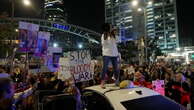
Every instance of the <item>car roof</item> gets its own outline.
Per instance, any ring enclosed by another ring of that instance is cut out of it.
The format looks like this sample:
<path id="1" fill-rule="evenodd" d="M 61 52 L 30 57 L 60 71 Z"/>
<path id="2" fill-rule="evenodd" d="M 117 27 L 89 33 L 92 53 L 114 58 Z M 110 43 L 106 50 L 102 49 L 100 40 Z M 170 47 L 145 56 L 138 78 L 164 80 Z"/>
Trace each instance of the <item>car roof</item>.
<path id="1" fill-rule="evenodd" d="M 103 94 L 109 101 L 114 108 L 116 110 L 126 110 L 126 108 L 122 105 L 121 101 L 122 102 L 133 100 L 140 99 L 141 101 L 141 97 L 143 99 L 147 97 L 156 96 L 161 96 L 160 94 L 148 88 L 142 87 L 138 87 L 138 86 L 130 88 L 124 89 L 120 89 L 119 87 L 115 87 L 111 85 L 106 85 L 106 89 L 103 89 L 99 86 L 101 85 L 96 85 L 98 86 L 93 86 L 86 88 L 85 89 L 85 90 L 89 90 L 94 91 L 100 94 Z"/>
<path id="2" fill-rule="evenodd" d="M 112 89 L 117 90 L 115 89 L 120 89 L 120 88 L 115 86 L 112 84 L 106 84 L 106 88 L 104 89 L 101 88 L 100 85 L 91 86 L 84 89 L 87 90 L 92 90 L 97 92 L 103 94 L 108 91 Z"/>
<path id="3" fill-rule="evenodd" d="M 137 88 L 122 89 L 114 91 L 108 92 L 104 95 L 108 97 L 108 99 L 112 100 L 116 100 L 120 102 L 126 101 L 130 100 L 137 99 L 141 98 L 146 97 L 157 95 L 160 95 L 154 91 L 147 88 L 139 87 L 135 87 Z"/>
<path id="4" fill-rule="evenodd" d="M 106 97 L 109 93 L 109 95 L 114 95 L 114 96 L 119 94 L 119 97 L 124 96 L 122 95 L 127 96 L 135 95 L 136 97 L 135 99 L 138 98 L 149 96 L 158 95 L 160 94 L 150 89 L 143 87 L 136 86 L 129 88 L 123 89 L 119 89 L 121 88 L 113 85 L 115 84 L 106 84 L 106 88 L 104 89 L 100 87 L 100 85 L 93 86 L 85 88 L 85 90 L 90 90 L 95 91 L 101 94 L 104 94 Z M 137 91 L 141 91 L 142 93 L 142 95 L 140 95 L 137 93 L 135 92 Z M 131 100 L 135 98 L 130 97 L 132 98 L 130 98 Z"/>
<path id="5" fill-rule="evenodd" d="M 92 86 L 85 89 L 86 90 L 91 90 L 99 93 L 104 95 L 110 100 L 116 100 L 120 102 L 130 100 L 146 97 L 151 96 L 158 95 L 160 94 L 150 89 L 142 87 L 137 87 L 137 86 L 132 88 L 122 89 L 121 89 L 118 87 L 113 86 L 113 84 L 108 84 L 110 85 L 106 85 L 106 89 L 103 89 L 99 86 L 101 85 Z M 139 92 L 143 93 L 141 94 L 137 93 Z"/>

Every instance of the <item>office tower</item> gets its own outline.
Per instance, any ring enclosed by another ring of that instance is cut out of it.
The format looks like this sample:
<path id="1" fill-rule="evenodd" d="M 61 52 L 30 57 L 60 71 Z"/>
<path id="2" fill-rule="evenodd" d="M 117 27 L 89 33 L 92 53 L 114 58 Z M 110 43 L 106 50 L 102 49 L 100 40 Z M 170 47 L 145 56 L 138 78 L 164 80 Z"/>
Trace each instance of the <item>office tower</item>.
<path id="1" fill-rule="evenodd" d="M 152 17 L 153 21 L 154 22 L 150 22 L 148 21 L 147 25 L 147 29 L 148 37 L 154 37 L 158 38 L 158 45 L 160 48 L 164 53 L 168 53 L 173 51 L 177 49 L 175 48 L 179 48 L 179 42 L 178 27 L 177 10 L 176 4 L 176 0 L 155 0 L 152 7 L 147 7 L 147 18 Z M 149 14 L 149 10 L 151 13 L 153 14 Z M 151 26 L 151 28 L 148 27 Z M 153 10 L 152 12 L 150 11 Z"/>
<path id="2" fill-rule="evenodd" d="M 53 21 L 65 23 L 67 22 L 67 13 L 65 11 L 64 7 L 63 0 L 45 0 L 44 7 L 44 15 L 45 19 L 50 20 L 48 21 Z"/>

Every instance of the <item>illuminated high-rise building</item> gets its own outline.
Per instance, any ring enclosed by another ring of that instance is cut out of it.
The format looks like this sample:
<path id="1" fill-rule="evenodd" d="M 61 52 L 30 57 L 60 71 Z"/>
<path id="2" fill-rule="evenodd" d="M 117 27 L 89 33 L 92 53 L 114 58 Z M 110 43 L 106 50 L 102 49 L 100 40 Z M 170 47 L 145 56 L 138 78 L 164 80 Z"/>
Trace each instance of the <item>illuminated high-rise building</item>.
<path id="1" fill-rule="evenodd" d="M 105 0 L 105 22 L 110 23 L 114 26 L 120 29 L 120 37 L 124 40 L 136 40 L 140 37 L 144 36 L 145 28 L 142 26 L 140 25 L 144 25 L 144 17 L 139 17 L 144 15 L 142 13 L 138 13 L 137 11 L 138 10 L 133 7 L 132 6 L 132 0 Z"/>
<path id="2" fill-rule="evenodd" d="M 63 22 L 63 23 L 67 22 L 67 13 L 65 11 L 63 0 L 45 0 L 44 7 L 44 15 L 45 19 L 49 20 L 50 21 Z"/>
<path id="3" fill-rule="evenodd" d="M 175 49 L 180 47 L 180 46 L 178 30 L 178 24 L 177 9 L 176 0 L 155 0 L 152 7 L 148 8 L 147 6 L 147 14 L 149 11 L 149 10 L 153 10 L 153 14 L 148 14 L 147 15 L 147 18 L 151 16 L 153 19 L 153 23 L 152 21 L 149 25 L 148 23 L 147 26 L 148 37 L 152 37 L 153 36 L 158 38 L 158 45 L 160 48 L 164 53 L 168 53 L 177 50 Z M 149 29 L 149 26 L 153 26 L 153 27 Z"/>
<path id="4" fill-rule="evenodd" d="M 177 5 L 176 0 L 105 0 L 105 22 L 111 23 L 112 24 L 120 29 L 120 37 L 132 40 L 136 40 L 140 38 L 140 37 L 153 38 L 158 38 L 158 43 L 157 43 L 160 48 L 164 53 L 173 51 L 180 47 L 181 43 L 180 41 L 179 34 L 177 11 Z M 138 2 L 137 6 L 133 6 L 133 1 L 137 1 Z"/>

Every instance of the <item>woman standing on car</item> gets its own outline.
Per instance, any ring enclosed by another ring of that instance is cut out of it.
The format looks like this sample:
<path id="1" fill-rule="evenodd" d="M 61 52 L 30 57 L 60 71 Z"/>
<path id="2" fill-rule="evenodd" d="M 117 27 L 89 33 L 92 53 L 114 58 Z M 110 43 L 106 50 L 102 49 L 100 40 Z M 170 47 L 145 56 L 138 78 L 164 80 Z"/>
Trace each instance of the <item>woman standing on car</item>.
<path id="1" fill-rule="evenodd" d="M 114 74 L 115 80 L 116 78 L 115 84 L 118 85 L 119 81 L 119 74 L 118 63 L 117 59 L 119 55 L 118 48 L 117 50 L 117 45 L 118 37 L 116 35 L 116 29 L 113 29 L 112 31 L 112 27 L 109 23 L 105 23 L 103 26 L 103 31 L 104 31 L 101 38 L 102 49 L 103 63 L 103 71 L 101 77 L 101 87 L 104 88 L 105 88 L 104 83 L 105 85 L 105 75 L 107 74 L 109 62 L 111 62 L 113 66 Z"/>

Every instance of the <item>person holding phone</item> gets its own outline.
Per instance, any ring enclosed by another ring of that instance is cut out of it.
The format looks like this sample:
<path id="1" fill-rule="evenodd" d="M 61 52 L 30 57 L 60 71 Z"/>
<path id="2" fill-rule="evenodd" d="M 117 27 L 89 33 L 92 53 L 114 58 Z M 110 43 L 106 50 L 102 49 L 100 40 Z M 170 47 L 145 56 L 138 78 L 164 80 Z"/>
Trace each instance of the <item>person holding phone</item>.
<path id="1" fill-rule="evenodd" d="M 103 31 L 104 31 L 101 38 L 102 49 L 103 63 L 103 71 L 101 75 L 101 87 L 104 88 L 105 88 L 105 77 L 107 73 L 108 69 L 109 62 L 111 62 L 113 67 L 113 71 L 115 79 L 115 83 L 118 87 L 119 83 L 119 77 L 118 60 L 117 61 L 119 54 L 118 50 L 117 45 L 118 40 L 117 31 L 116 29 L 112 29 L 112 28 L 111 24 L 107 23 L 106 22 L 103 26 Z"/>

